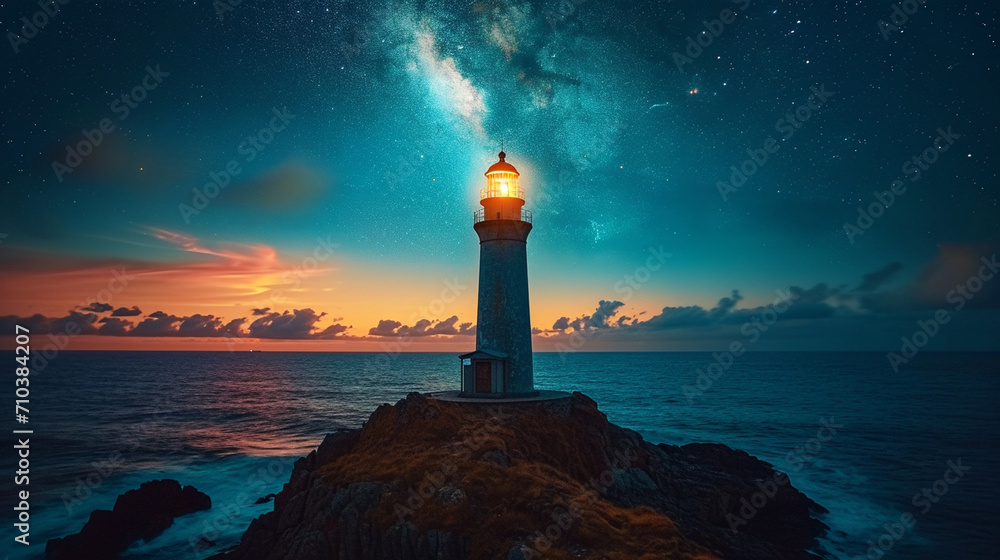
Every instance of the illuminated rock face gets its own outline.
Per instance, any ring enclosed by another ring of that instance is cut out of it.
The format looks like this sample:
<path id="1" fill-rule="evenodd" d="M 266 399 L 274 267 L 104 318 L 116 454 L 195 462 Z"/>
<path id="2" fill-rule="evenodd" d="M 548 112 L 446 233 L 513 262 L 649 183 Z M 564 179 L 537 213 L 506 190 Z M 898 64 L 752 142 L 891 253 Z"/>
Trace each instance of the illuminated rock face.
<path id="1" fill-rule="evenodd" d="M 486 172 L 487 186 L 481 190 L 482 209 L 476 212 L 474 228 L 479 237 L 481 246 L 478 303 L 476 352 L 461 356 L 462 395 L 473 397 L 518 397 L 534 395 L 530 315 L 526 253 L 526 240 L 532 228 L 531 214 L 523 209 L 524 193 L 519 184 L 519 172 L 505 160 L 505 152 L 500 152 L 499 161 Z"/>
<path id="2" fill-rule="evenodd" d="M 359 429 L 338 431 L 327 436 L 318 449 L 296 462 L 288 482 L 274 500 L 274 510 L 254 520 L 235 549 L 207 560 L 505 560 L 586 558 L 704 560 L 822 560 L 811 552 L 828 528 L 812 516 L 828 512 L 789 484 L 788 477 L 747 453 L 716 444 L 653 445 L 634 432 L 610 423 L 594 401 L 579 392 L 558 401 L 518 401 L 469 405 L 413 393 L 394 405 L 382 404 Z"/>

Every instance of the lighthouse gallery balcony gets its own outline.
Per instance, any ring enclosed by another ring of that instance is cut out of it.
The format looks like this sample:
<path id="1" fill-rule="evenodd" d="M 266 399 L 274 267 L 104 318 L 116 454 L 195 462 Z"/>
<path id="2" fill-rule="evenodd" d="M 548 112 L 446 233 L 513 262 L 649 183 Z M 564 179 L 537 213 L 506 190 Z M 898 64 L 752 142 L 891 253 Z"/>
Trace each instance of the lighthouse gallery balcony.
<path id="1" fill-rule="evenodd" d="M 474 224 L 489 220 L 511 220 L 532 223 L 532 213 L 522 208 L 509 211 L 496 211 L 487 216 L 485 207 L 474 212 Z"/>

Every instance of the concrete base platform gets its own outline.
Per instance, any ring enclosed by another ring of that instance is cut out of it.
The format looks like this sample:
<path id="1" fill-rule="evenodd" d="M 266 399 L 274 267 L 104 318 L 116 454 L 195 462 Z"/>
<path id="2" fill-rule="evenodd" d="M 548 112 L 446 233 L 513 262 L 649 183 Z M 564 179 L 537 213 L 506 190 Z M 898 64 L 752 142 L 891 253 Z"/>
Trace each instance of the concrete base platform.
<path id="1" fill-rule="evenodd" d="M 427 393 L 427 397 L 448 402 L 478 404 L 500 404 L 523 403 L 532 403 L 558 401 L 568 399 L 573 395 L 564 391 L 540 390 L 535 395 L 523 397 L 500 398 L 480 397 L 465 397 L 460 395 L 460 391 L 447 391 Z"/>

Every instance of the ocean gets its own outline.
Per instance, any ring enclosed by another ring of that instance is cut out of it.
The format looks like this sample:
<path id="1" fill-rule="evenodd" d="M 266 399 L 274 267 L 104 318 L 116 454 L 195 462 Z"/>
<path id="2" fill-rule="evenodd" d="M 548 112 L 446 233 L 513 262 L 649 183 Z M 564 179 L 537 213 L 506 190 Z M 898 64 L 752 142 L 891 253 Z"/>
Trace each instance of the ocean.
<path id="1" fill-rule="evenodd" d="M 846 559 L 870 556 L 888 559 L 995 558 L 1000 542 L 994 523 L 1000 485 L 1000 354 L 922 353 L 895 374 L 882 353 L 756 353 L 741 355 L 727 368 L 713 367 L 714 378 L 698 375 L 715 362 L 711 353 L 535 353 L 536 388 L 585 392 L 618 425 L 635 430 L 654 443 L 718 442 L 742 449 L 788 473 L 794 485 L 831 512 L 822 518 L 832 529 L 824 544 L 828 558 Z M 315 448 L 326 434 L 338 428 L 358 428 L 379 404 L 396 402 L 408 393 L 457 389 L 459 361 L 454 354 L 254 353 L 204 352 L 62 352 L 30 380 L 30 546 L 16 544 L 15 513 L 15 436 L 10 434 L 0 461 L 3 471 L 3 554 L 12 559 L 42 559 L 46 540 L 79 531 L 93 509 L 110 509 L 117 495 L 150 479 L 174 478 L 211 495 L 213 509 L 181 517 L 160 537 L 129 549 L 126 559 L 202 559 L 237 542 L 252 519 L 274 508 L 272 502 L 255 504 L 256 499 L 281 490 L 295 459 Z M 901 515 L 909 513 L 917 523 L 900 531 Z M 8 407 L 15 401 L 11 382 Z M 23 427 L 8 419 L 10 430 Z"/>

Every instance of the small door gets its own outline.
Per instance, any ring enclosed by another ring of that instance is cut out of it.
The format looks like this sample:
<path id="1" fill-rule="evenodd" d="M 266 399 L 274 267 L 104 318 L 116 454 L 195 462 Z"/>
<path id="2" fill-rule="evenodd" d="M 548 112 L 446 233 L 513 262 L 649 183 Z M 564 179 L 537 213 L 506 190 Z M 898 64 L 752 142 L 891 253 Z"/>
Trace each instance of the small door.
<path id="1" fill-rule="evenodd" d="M 492 388 L 492 363 L 488 361 L 477 361 L 475 364 L 475 392 L 480 393 L 490 393 Z"/>

